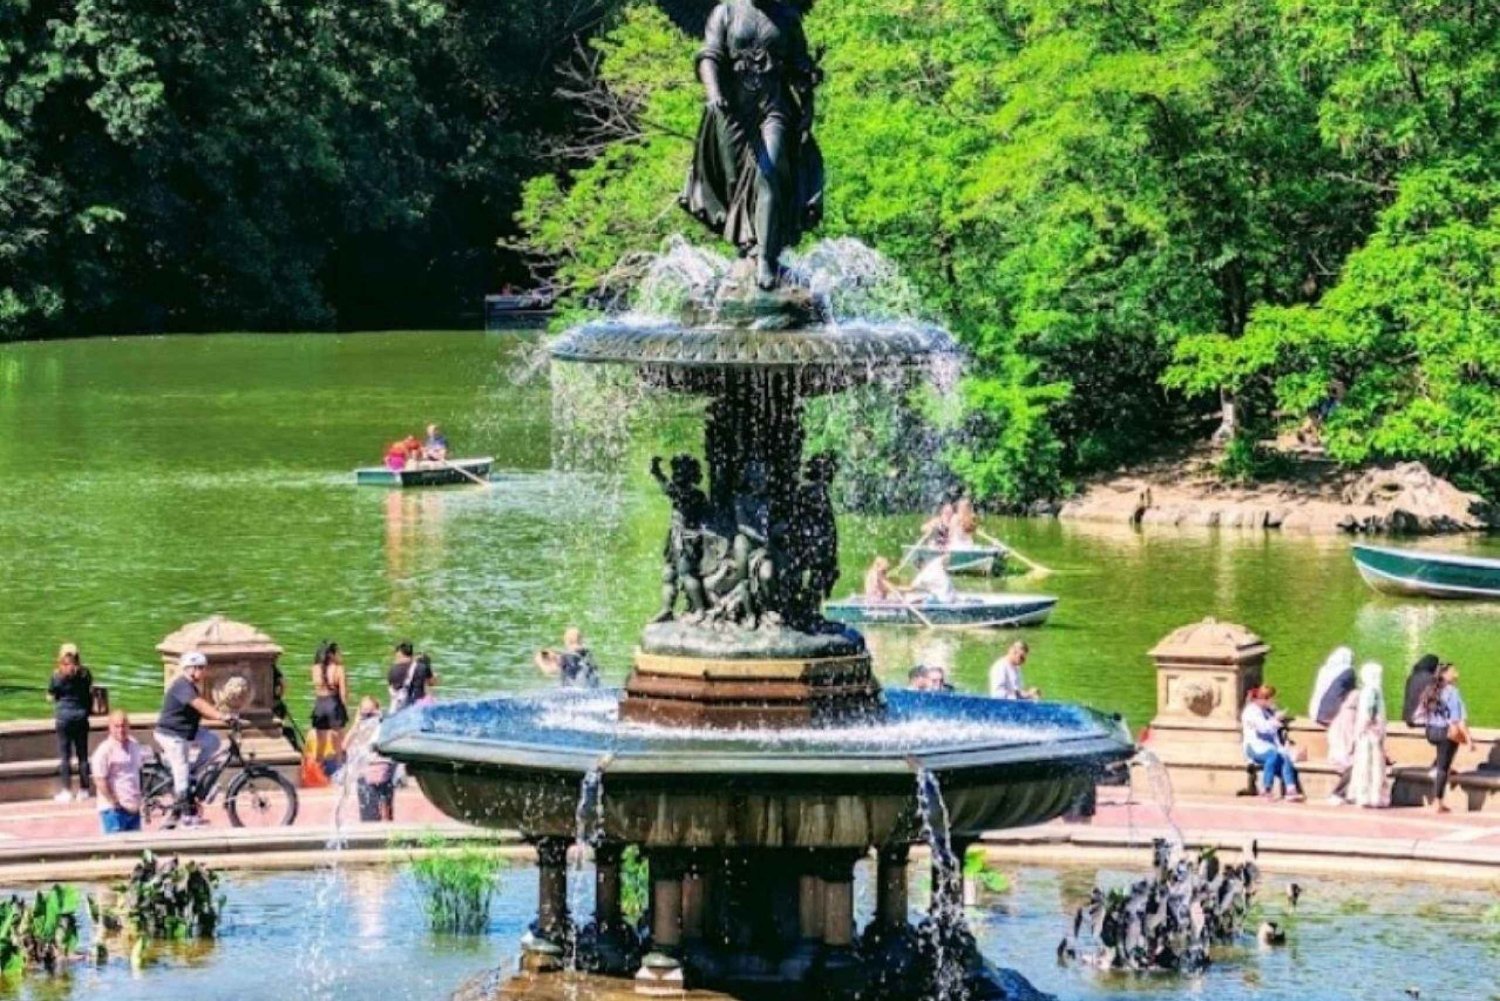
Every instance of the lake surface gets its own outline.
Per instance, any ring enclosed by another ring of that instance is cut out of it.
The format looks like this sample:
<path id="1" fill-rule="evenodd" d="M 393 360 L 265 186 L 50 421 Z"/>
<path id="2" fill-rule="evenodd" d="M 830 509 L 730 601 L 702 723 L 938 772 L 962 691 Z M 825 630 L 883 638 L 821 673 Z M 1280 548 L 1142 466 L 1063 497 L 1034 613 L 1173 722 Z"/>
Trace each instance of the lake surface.
<path id="1" fill-rule="evenodd" d="M 348 335 L 226 335 L 50 342 L 0 348 L 0 719 L 48 714 L 41 692 L 58 643 L 75 641 L 116 705 L 149 710 L 160 702 L 160 663 L 153 646 L 181 624 L 218 612 L 263 628 L 281 644 L 299 715 L 306 716 L 306 665 L 320 639 L 341 641 L 357 692 L 384 695 L 383 676 L 391 644 L 406 637 L 432 653 L 445 695 L 542 686 L 531 657 L 572 622 L 584 628 L 612 684 L 623 682 L 639 627 L 656 607 L 666 506 L 647 474 L 647 457 L 682 446 L 683 421 L 634 442 L 622 477 L 563 470 L 555 401 L 548 377 L 515 378 L 536 349 L 535 333 L 408 332 Z M 1268 677 L 1300 713 L 1318 663 L 1339 643 L 1386 664 L 1388 692 L 1428 649 L 1460 663 L 1471 713 L 1481 724 L 1500 725 L 1500 687 L 1494 680 L 1500 605 L 1430 603 L 1383 598 L 1364 588 L 1349 559 L 1349 540 L 1252 532 L 1086 526 L 1045 520 L 991 519 L 985 527 L 1057 572 L 1044 580 L 971 585 L 1045 591 L 1062 597 L 1050 624 L 1024 633 L 1034 649 L 1026 680 L 1048 694 L 1122 712 L 1138 728 L 1154 713 L 1154 677 L 1146 652 L 1171 629 L 1209 616 L 1246 623 L 1273 645 Z M 443 422 L 456 453 L 496 457 L 495 485 L 401 492 L 353 486 L 351 469 L 378 463 L 386 443 L 431 421 Z M 897 684 L 915 659 L 947 659 L 961 687 L 982 690 L 988 665 L 1016 635 L 885 631 L 869 635 L 882 679 Z M 874 554 L 898 555 L 921 519 L 843 517 L 841 591 L 854 589 Z M 1500 554 L 1488 539 L 1449 539 L 1418 545 Z"/>
<path id="2" fill-rule="evenodd" d="M 999 894 L 985 893 L 967 917 L 986 957 L 1026 975 L 1037 987 L 1068 1001 L 1171 1001 L 1187 997 L 1232 1001 L 1402 1001 L 1409 986 L 1440 1001 L 1493 1001 L 1499 996 L 1492 972 L 1500 958 L 1500 919 L 1492 892 L 1397 882 L 1369 885 L 1299 877 L 1304 893 L 1295 912 L 1286 905 L 1286 879 L 1267 880 L 1253 921 L 1274 919 L 1288 931 L 1287 946 L 1263 951 L 1248 935 L 1241 945 L 1223 948 L 1207 972 L 1195 977 L 1105 975 L 1076 966 L 1060 968 L 1053 952 L 1093 885 L 1124 886 L 1137 874 L 1088 868 L 1000 867 L 1011 888 Z M 484 936 L 433 935 L 426 926 L 421 897 L 408 870 L 395 866 L 320 870 L 316 873 L 230 874 L 222 885 L 228 901 L 221 936 L 216 942 L 162 948 L 139 973 L 118 955 L 101 968 L 81 967 L 57 978 L 36 977 L 8 986 L 0 980 L 0 998 L 34 1001 L 195 999 L 205 1001 L 274 997 L 342 1001 L 445 1001 L 460 984 L 494 970 L 514 971 L 519 939 L 534 916 L 537 874 L 528 864 L 504 870 Z M 874 914 L 872 867 L 867 861 L 856 869 L 856 916 L 862 928 Z M 592 913 L 592 868 L 570 870 L 572 909 Z M 913 906 L 926 905 L 926 879 L 913 866 Z"/>

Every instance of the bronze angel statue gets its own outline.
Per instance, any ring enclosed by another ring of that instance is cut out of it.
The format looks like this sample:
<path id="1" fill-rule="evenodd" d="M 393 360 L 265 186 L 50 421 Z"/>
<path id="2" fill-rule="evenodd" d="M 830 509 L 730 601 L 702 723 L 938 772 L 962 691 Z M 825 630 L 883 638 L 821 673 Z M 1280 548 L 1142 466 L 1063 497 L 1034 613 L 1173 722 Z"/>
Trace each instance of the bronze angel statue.
<path id="1" fill-rule="evenodd" d="M 823 163 L 813 132 L 814 94 L 821 75 L 817 60 L 809 48 L 801 20 L 808 0 L 723 0 L 710 12 L 696 63 L 698 77 L 705 90 L 706 105 L 697 138 L 694 161 L 680 202 L 687 211 L 756 262 L 756 282 L 764 290 L 774 289 L 780 280 L 780 254 L 820 221 L 823 204 Z"/>

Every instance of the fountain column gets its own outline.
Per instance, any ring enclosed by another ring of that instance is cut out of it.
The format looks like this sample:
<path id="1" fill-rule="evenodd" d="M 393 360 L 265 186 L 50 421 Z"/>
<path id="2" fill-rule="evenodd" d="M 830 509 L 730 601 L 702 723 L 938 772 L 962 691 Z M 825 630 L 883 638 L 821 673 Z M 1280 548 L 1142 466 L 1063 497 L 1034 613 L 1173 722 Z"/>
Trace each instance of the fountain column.
<path id="1" fill-rule="evenodd" d="M 621 860 L 625 846 L 617 842 L 606 842 L 595 846 L 594 853 L 596 893 L 595 904 L 595 920 L 599 930 L 612 929 L 623 924 L 621 888 Z"/>
<path id="2" fill-rule="evenodd" d="M 804 873 L 799 880 L 799 935 L 805 943 L 822 943 L 824 935 L 824 912 L 825 888 L 821 876 L 816 873 Z"/>
<path id="3" fill-rule="evenodd" d="M 567 935 L 569 921 L 567 897 L 567 859 L 569 840 L 562 837 L 543 837 L 536 842 L 539 887 L 538 910 L 536 925 L 537 934 L 544 939 L 554 941 Z"/>
<path id="4" fill-rule="evenodd" d="M 904 843 L 882 846 L 877 855 L 877 879 L 876 922 L 878 927 L 888 930 L 898 929 L 906 925 L 908 910 L 908 866 L 910 846 Z"/>
<path id="5" fill-rule="evenodd" d="M 828 949 L 843 950 L 852 948 L 854 928 L 854 891 L 853 860 L 846 857 L 829 860 L 824 869 L 821 881 L 824 887 L 823 906 L 823 940 Z"/>
<path id="6" fill-rule="evenodd" d="M 651 923 L 652 945 L 655 950 L 671 954 L 679 952 L 682 943 L 683 911 L 683 871 L 680 863 L 654 856 L 651 860 Z"/>

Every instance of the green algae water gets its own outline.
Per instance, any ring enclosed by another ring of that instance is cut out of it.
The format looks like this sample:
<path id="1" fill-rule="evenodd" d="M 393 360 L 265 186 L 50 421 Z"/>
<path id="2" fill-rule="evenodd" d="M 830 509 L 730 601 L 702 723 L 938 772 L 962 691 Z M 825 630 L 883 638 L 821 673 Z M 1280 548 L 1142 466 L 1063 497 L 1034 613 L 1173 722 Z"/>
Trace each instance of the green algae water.
<path id="1" fill-rule="evenodd" d="M 557 644 L 566 624 L 583 627 L 611 683 L 623 681 L 639 628 L 657 606 L 666 506 L 646 473 L 651 441 L 634 449 L 619 478 L 562 469 L 552 390 L 547 377 L 518 378 L 537 348 L 535 333 L 406 332 L 346 335 L 224 335 L 51 342 L 0 346 L 0 720 L 47 715 L 41 691 L 58 643 L 75 641 L 117 707 L 153 709 L 161 697 L 157 641 L 184 623 L 216 612 L 259 626 L 280 642 L 298 716 L 306 716 L 306 666 L 318 641 L 336 638 L 345 649 L 354 691 L 382 696 L 389 648 L 406 637 L 433 655 L 443 695 L 474 694 L 546 685 L 531 662 L 537 647 Z M 1500 687 L 1493 679 L 1500 606 L 1388 599 L 1368 591 L 1352 567 L 1348 539 L 1252 532 L 1095 526 L 1040 520 L 991 519 L 984 527 L 1057 572 L 1044 580 L 960 581 L 962 587 L 1044 590 L 1062 598 L 1048 625 L 1022 633 L 1034 648 L 1026 679 L 1048 695 L 1123 713 L 1138 728 L 1154 711 L 1155 681 L 1146 652 L 1172 628 L 1210 616 L 1246 623 L 1273 645 L 1267 678 L 1282 689 L 1284 704 L 1301 713 L 1318 663 L 1339 643 L 1386 665 L 1388 692 L 1395 692 L 1408 665 L 1428 649 L 1460 663 L 1470 712 L 1483 725 L 1500 725 Z M 353 486 L 352 469 L 378 463 L 386 443 L 442 422 L 456 455 L 491 455 L 496 460 L 493 486 L 397 491 Z M 961 688 L 983 690 L 987 668 L 1016 633 L 868 631 L 882 679 L 898 685 L 914 661 L 948 661 Z M 897 558 L 921 519 L 913 516 L 841 519 L 842 593 L 858 588 L 863 569 L 878 552 Z M 1421 541 L 1418 545 L 1497 555 L 1495 541 L 1469 538 Z M 695 426 L 662 429 L 660 451 L 697 441 Z"/>

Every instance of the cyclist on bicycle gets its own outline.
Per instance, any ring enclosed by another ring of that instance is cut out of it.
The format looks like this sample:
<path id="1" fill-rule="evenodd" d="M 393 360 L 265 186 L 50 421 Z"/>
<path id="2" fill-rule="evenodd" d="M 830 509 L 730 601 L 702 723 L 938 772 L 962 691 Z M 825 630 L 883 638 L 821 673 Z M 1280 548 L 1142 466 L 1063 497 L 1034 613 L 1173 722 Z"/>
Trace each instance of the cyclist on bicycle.
<path id="1" fill-rule="evenodd" d="M 174 813 L 186 827 L 202 824 L 192 793 L 190 756 L 193 747 L 198 748 L 198 761 L 207 761 L 220 747 L 220 739 L 209 730 L 200 727 L 201 720 L 227 721 L 230 717 L 213 706 L 201 693 L 207 665 L 206 657 L 199 651 L 184 653 L 179 662 L 179 675 L 166 690 L 153 736 L 171 771 L 176 802 Z"/>

